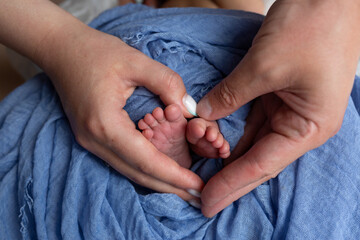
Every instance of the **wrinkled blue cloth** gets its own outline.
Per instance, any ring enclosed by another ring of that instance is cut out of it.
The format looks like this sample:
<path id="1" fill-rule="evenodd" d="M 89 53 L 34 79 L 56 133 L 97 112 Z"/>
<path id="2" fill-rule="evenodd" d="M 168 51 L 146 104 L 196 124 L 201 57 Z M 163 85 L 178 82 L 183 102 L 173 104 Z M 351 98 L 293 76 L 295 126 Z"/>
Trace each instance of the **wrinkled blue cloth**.
<path id="1" fill-rule="evenodd" d="M 205 218 L 198 209 L 192 207 L 175 195 L 154 193 L 143 195 L 136 192 L 137 186 L 123 176 L 107 166 L 104 162 L 82 148 L 75 140 L 58 98 L 48 78 L 42 74 L 28 81 L 12 93 L 0 103 L 0 239 L 208 239 L 359 239 L 360 235 L 360 82 L 356 79 L 340 132 L 322 146 L 307 153 L 289 166 L 275 178 L 260 186 L 231 205 L 211 219 Z M 197 100 L 232 70 L 247 50 L 262 21 L 261 16 L 244 12 L 190 8 L 182 9 L 164 9 L 158 10 L 136 5 L 126 5 L 106 12 L 93 21 L 91 26 L 119 37 L 132 46 L 175 70 L 182 76 L 189 92 Z M 143 88 L 138 88 L 125 107 L 135 122 L 161 102 Z M 249 106 L 245 106 L 233 115 L 220 121 L 221 130 L 233 146 L 243 132 L 244 122 Z M 218 159 L 198 162 L 193 169 L 204 178 L 208 178 L 222 167 Z"/>

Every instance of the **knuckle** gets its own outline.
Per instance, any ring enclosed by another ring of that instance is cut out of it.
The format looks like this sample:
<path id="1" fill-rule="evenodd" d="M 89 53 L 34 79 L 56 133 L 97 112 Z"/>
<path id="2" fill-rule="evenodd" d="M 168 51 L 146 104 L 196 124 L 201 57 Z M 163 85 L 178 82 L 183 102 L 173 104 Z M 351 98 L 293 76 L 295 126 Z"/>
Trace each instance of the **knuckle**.
<path id="1" fill-rule="evenodd" d="M 152 175 L 153 171 L 153 167 L 152 169 L 151 164 L 143 163 L 139 163 L 138 168 L 139 171 L 148 175 Z"/>
<path id="2" fill-rule="evenodd" d="M 162 82 L 166 84 L 167 89 L 171 90 L 175 90 L 178 89 L 179 83 L 182 82 L 180 75 L 170 69 L 167 68 L 164 70 Z"/>
<path id="3" fill-rule="evenodd" d="M 227 81 L 223 81 L 220 83 L 220 87 L 218 93 L 217 99 L 225 108 L 229 108 L 231 109 L 239 106 L 239 102 L 236 90 L 235 89 L 235 88 L 230 87 Z"/>
<path id="4" fill-rule="evenodd" d="M 83 147 L 86 149 L 88 149 L 90 145 L 90 144 L 87 137 L 81 134 L 75 134 L 75 138 L 77 142 L 78 143 Z"/>
<path id="5" fill-rule="evenodd" d="M 101 119 L 89 117 L 88 119 L 84 120 L 82 127 L 88 138 L 84 139 L 86 142 L 90 138 L 97 140 L 100 139 L 106 139 L 106 134 L 107 136 L 105 124 Z"/>
<path id="6" fill-rule="evenodd" d="M 277 56 L 266 56 L 265 58 L 261 52 L 260 53 L 256 53 L 252 55 L 247 65 L 248 72 L 250 72 L 253 79 L 253 83 L 262 84 L 257 87 L 266 87 L 267 85 L 272 86 L 279 84 L 291 86 L 292 82 L 291 82 L 293 78 L 287 77 L 289 76 L 289 72 L 291 68 L 287 63 L 284 63 L 281 59 L 277 59 Z M 277 64 L 280 60 L 283 64 Z"/>
<path id="7" fill-rule="evenodd" d="M 248 71 L 252 73 L 252 75 L 257 76 L 267 75 L 270 69 L 269 65 L 269 61 L 267 61 L 264 57 L 262 52 L 254 52 L 250 55 L 249 55 L 246 67 L 248 70 Z"/>
<path id="8" fill-rule="evenodd" d="M 76 140 L 80 145 L 86 149 L 90 149 L 92 145 L 92 142 L 102 138 L 103 134 L 100 133 L 104 131 L 104 127 L 101 131 L 102 126 L 100 128 L 97 122 L 90 119 L 86 119 L 82 124 L 80 128 L 76 131 L 74 135 Z"/>
<path id="9" fill-rule="evenodd" d="M 273 68 L 273 63 L 272 59 L 267 60 L 263 59 L 263 56 L 259 55 L 253 59 L 253 63 L 251 63 L 256 65 L 253 65 L 253 70 L 257 73 L 266 74 L 272 72 L 271 70 L 275 68 Z"/>
<path id="10" fill-rule="evenodd" d="M 260 81 L 265 80 L 271 82 L 274 80 L 278 79 L 279 77 L 278 71 L 279 67 L 274 68 L 267 62 L 269 61 L 263 61 L 255 60 L 255 66 L 252 67 L 252 71 L 255 76 L 258 76 L 258 78 Z"/>
<path id="11" fill-rule="evenodd" d="M 251 169 L 253 169 L 253 174 L 259 179 L 276 175 L 276 170 L 272 169 L 266 162 L 262 161 L 251 161 Z"/>
<path id="12" fill-rule="evenodd" d="M 85 121 L 83 126 L 88 133 L 92 135 L 97 135 L 98 129 L 98 122 L 93 120 L 93 119 L 90 118 L 86 120 Z"/>

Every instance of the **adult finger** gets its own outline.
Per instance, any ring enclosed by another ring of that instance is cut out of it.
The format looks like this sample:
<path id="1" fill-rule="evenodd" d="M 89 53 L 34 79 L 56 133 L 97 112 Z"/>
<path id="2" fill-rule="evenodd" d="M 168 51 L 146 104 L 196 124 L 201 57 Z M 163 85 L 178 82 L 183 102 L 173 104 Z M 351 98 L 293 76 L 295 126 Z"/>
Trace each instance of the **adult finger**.
<path id="1" fill-rule="evenodd" d="M 107 162 L 118 171 L 132 179 L 141 185 L 144 185 L 152 189 L 165 192 L 169 186 L 158 184 L 161 182 L 179 189 L 192 189 L 200 192 L 203 187 L 203 183 L 199 176 L 187 169 L 180 167 L 176 162 L 157 150 L 152 143 L 145 138 L 135 127 L 125 110 L 121 110 L 120 115 L 110 113 L 110 115 L 103 118 L 101 125 L 104 127 L 94 126 L 86 132 L 92 132 L 95 137 L 87 137 L 78 139 L 81 145 L 88 149 Z"/>
<path id="2" fill-rule="evenodd" d="M 202 206 L 202 211 L 204 215 L 205 216 L 210 218 L 212 217 L 221 211 L 232 203 L 248 193 L 263 183 L 271 179 L 273 177 L 268 176 L 261 179 L 242 188 L 233 192 L 226 197 L 215 204 L 211 206 L 203 205 Z M 276 175 L 280 172 L 281 171 L 279 171 Z"/>
<path id="3" fill-rule="evenodd" d="M 232 162 L 244 154 L 249 150 L 255 139 L 259 131 L 264 123 L 266 119 L 266 117 L 263 110 L 262 105 L 260 100 L 256 100 L 258 101 L 255 101 L 249 114 L 246 120 L 246 124 L 244 130 L 244 134 L 240 139 L 236 146 L 232 151 L 230 157 L 226 159 L 224 159 L 224 164 L 225 166 Z"/>
<path id="4" fill-rule="evenodd" d="M 144 86 L 150 91 L 159 96 L 163 102 L 167 105 L 174 104 L 178 104 L 182 109 L 185 117 L 192 117 L 193 115 L 189 113 L 183 103 L 183 98 L 185 97 L 186 91 L 182 78 L 175 72 L 166 66 L 147 57 L 144 55 L 137 59 L 138 65 L 137 63 L 138 68 L 133 72 L 131 78 L 133 81 L 133 86 Z"/>
<path id="5" fill-rule="evenodd" d="M 196 198 L 193 195 L 189 194 L 188 189 L 193 189 L 200 192 L 202 187 L 194 189 L 194 185 L 188 182 L 187 179 L 179 179 L 181 184 L 175 183 L 176 186 L 170 184 L 145 173 L 135 166 L 131 165 L 125 161 L 112 151 L 112 149 L 106 148 L 100 145 L 96 145 L 97 150 L 96 155 L 106 160 L 109 165 L 122 174 L 134 182 L 140 185 L 154 190 L 159 192 L 168 193 L 173 193 L 177 195 L 186 201 Z M 183 175 L 186 176 L 187 172 Z"/>
<path id="6" fill-rule="evenodd" d="M 201 196 L 203 208 L 203 212 L 205 216 L 211 216 L 224 208 L 233 201 L 237 199 L 245 194 L 268 179 L 276 176 L 280 170 L 284 169 L 290 163 L 295 160 L 307 151 L 313 148 L 314 143 L 311 138 L 315 135 L 311 134 L 301 139 L 291 139 L 285 136 L 275 133 L 270 133 L 261 139 L 244 155 L 228 165 L 220 172 L 210 179 L 204 188 Z"/>
<path id="7" fill-rule="evenodd" d="M 209 120 L 215 120 L 227 116 L 235 111 L 243 105 L 261 95 L 277 90 L 273 84 L 275 83 L 269 81 L 263 82 L 267 79 L 263 78 L 261 73 L 266 72 L 266 66 L 263 67 L 264 63 L 256 60 L 256 57 L 252 56 L 250 51 L 244 58 L 228 77 L 227 77 L 216 86 L 198 103 L 197 112 L 199 116 Z"/>
<path id="8" fill-rule="evenodd" d="M 203 183 L 199 176 L 188 169 L 183 168 L 173 160 L 157 150 L 150 141 L 144 138 L 142 134 L 136 130 L 132 132 L 125 131 L 125 134 L 130 134 L 133 136 L 130 144 L 128 140 L 119 138 L 115 140 L 116 144 L 112 145 L 113 151 L 131 166 L 137 169 L 141 172 L 149 176 L 151 176 L 161 181 L 176 187 L 184 189 L 193 189 L 201 192 L 203 185 Z M 142 181 L 138 184 L 144 185 L 146 181 Z M 142 149 L 139 151 L 134 151 L 134 149 Z M 122 146 L 126 143 L 128 146 L 124 147 Z M 129 155 L 129 150 L 133 153 Z M 156 189 L 153 185 L 152 189 Z"/>

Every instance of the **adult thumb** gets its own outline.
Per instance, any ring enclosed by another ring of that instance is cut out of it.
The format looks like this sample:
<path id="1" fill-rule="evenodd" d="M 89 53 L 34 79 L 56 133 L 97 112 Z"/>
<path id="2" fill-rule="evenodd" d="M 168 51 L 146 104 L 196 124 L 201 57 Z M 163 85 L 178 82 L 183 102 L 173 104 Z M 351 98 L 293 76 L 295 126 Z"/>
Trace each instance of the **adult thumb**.
<path id="1" fill-rule="evenodd" d="M 205 96 L 201 99 L 197 106 L 197 114 L 201 117 L 210 120 L 214 120 L 222 118 L 234 112 L 243 105 L 259 96 L 272 91 L 271 83 L 267 81 L 263 81 L 263 74 L 260 74 L 260 70 L 254 62 L 246 55 L 236 68 L 223 80 L 216 86 Z"/>

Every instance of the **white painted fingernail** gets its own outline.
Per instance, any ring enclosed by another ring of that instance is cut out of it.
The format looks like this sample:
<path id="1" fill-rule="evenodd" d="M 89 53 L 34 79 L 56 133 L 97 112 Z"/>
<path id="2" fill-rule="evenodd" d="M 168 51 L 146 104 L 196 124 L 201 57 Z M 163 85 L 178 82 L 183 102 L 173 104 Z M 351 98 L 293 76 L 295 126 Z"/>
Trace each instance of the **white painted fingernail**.
<path id="1" fill-rule="evenodd" d="M 198 201 L 194 199 L 192 199 L 188 201 L 189 204 L 194 207 L 198 209 L 201 209 L 201 203 Z"/>
<path id="2" fill-rule="evenodd" d="M 201 197 L 201 193 L 193 189 L 187 189 L 187 192 L 193 196 L 196 197 L 200 198 Z"/>
<path id="3" fill-rule="evenodd" d="M 183 98 L 183 103 L 186 108 L 187 108 L 188 112 L 195 116 L 197 116 L 196 112 L 197 104 L 195 101 L 190 95 L 186 94 L 185 94 Z"/>

